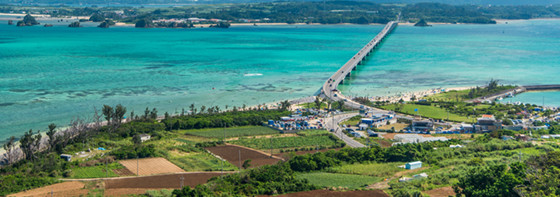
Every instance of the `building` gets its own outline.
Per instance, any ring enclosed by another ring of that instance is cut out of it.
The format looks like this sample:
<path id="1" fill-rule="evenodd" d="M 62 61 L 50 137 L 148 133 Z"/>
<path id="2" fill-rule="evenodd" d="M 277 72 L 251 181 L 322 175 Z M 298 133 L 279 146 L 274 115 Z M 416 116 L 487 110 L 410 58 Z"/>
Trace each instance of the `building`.
<path id="1" fill-rule="evenodd" d="M 461 124 L 461 128 L 460 128 L 463 133 L 473 133 L 474 131 L 474 126 L 469 124 Z"/>
<path id="2" fill-rule="evenodd" d="M 151 136 L 147 134 L 140 134 L 140 138 L 142 142 L 144 142 L 151 139 Z"/>
<path id="3" fill-rule="evenodd" d="M 412 124 L 412 130 L 413 132 L 420 131 L 428 131 L 433 130 L 433 122 L 429 120 L 422 120 L 418 121 L 413 121 Z"/>
<path id="4" fill-rule="evenodd" d="M 493 115 L 482 115 L 482 118 L 478 118 L 475 127 L 475 131 L 479 133 L 488 132 L 490 132 L 498 129 L 502 129 L 502 124 L 501 120 L 496 120 Z"/>
<path id="5" fill-rule="evenodd" d="M 515 134 L 515 136 L 516 140 L 523 141 L 527 141 L 531 140 L 531 137 L 523 134 Z"/>
<path id="6" fill-rule="evenodd" d="M 405 169 L 406 169 L 410 170 L 420 168 L 422 167 L 422 162 L 420 161 L 416 161 L 414 162 L 410 162 L 405 164 Z"/>
<path id="7" fill-rule="evenodd" d="M 399 142 L 396 142 L 392 144 L 394 145 L 411 143 L 419 143 L 435 141 L 448 141 L 448 139 L 444 137 L 424 137 L 420 135 L 416 134 L 398 134 L 394 136 L 394 140 Z"/>
<path id="8" fill-rule="evenodd" d="M 66 161 L 71 161 L 72 156 L 68 154 L 61 154 L 61 156 L 60 157 Z"/>

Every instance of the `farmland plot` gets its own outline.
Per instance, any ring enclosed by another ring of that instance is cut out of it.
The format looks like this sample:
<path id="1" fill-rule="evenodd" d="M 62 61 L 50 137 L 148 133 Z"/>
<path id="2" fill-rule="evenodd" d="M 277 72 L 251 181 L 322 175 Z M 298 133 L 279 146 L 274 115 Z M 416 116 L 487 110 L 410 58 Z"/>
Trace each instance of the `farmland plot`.
<path id="1" fill-rule="evenodd" d="M 168 173 L 185 172 L 183 170 L 167 160 L 163 158 L 145 158 L 140 160 L 135 159 L 125 160 L 119 161 L 122 165 L 126 167 L 128 170 L 137 175 L 146 175 L 161 174 Z"/>

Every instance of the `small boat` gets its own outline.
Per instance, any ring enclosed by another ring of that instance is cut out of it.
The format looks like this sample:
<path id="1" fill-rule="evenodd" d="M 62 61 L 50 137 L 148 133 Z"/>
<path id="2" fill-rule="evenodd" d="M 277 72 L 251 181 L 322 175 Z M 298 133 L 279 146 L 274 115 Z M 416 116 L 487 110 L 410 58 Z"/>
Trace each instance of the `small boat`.
<path id="1" fill-rule="evenodd" d="M 45 24 L 44 27 L 52 27 L 54 25 L 50 24 Z"/>

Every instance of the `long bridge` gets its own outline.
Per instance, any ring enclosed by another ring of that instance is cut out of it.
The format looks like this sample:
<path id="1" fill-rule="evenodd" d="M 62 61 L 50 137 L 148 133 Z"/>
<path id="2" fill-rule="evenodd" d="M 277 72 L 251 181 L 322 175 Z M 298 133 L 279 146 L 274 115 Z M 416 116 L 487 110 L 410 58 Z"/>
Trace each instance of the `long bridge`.
<path id="1" fill-rule="evenodd" d="M 345 105 L 352 108 L 359 109 L 362 105 L 342 95 L 340 91 L 337 90 L 338 85 L 343 83 L 346 77 L 351 76 L 352 70 L 356 70 L 358 65 L 362 64 L 370 53 L 388 36 L 399 23 L 395 21 L 390 21 L 380 33 L 371 40 L 335 73 L 326 81 L 321 89 L 321 95 L 335 101 L 343 100 Z M 342 129 L 338 126 L 338 122 L 356 115 L 357 114 L 347 114 L 332 116 L 332 120 L 327 117 L 325 124 L 328 130 L 335 132 L 335 135 L 345 142 L 349 147 L 364 147 L 366 146 L 343 134 Z M 362 106 L 367 109 L 378 111 L 382 111 L 383 110 L 372 108 L 367 106 Z"/>
<path id="2" fill-rule="evenodd" d="M 341 94 L 341 92 L 337 90 L 338 85 L 343 83 L 346 78 L 351 76 L 352 71 L 357 69 L 358 65 L 362 64 L 366 59 L 373 51 L 393 30 L 399 23 L 395 21 L 390 21 L 384 28 L 380 33 L 371 40 L 336 72 L 325 82 L 321 90 L 321 94 L 335 101 L 344 100 L 346 105 L 352 108 L 360 108 L 362 105 L 348 98 Z"/>

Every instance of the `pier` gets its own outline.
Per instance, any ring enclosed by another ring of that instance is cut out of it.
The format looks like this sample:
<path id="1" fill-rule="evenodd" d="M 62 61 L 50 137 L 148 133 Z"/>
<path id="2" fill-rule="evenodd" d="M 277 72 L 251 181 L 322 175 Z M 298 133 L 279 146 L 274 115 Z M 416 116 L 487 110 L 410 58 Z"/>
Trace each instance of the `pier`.
<path id="1" fill-rule="evenodd" d="M 359 109 L 362 105 L 348 98 L 341 94 L 341 92 L 337 90 L 338 85 L 343 83 L 345 79 L 351 75 L 352 71 L 357 69 L 358 65 L 362 64 L 374 49 L 379 46 L 382 41 L 398 26 L 398 22 L 394 21 L 390 21 L 384 28 L 384 29 L 371 40 L 336 72 L 325 82 L 321 90 L 321 94 L 330 99 L 336 101 L 340 100 L 344 100 L 346 105 L 352 108 Z"/>

